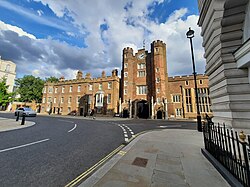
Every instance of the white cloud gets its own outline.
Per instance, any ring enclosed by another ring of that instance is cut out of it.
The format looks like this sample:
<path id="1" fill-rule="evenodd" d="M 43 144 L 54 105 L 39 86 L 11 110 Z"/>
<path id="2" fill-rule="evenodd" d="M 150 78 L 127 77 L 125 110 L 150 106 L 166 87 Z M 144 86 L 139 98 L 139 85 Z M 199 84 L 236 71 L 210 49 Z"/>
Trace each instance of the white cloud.
<path id="1" fill-rule="evenodd" d="M 126 11 L 124 8 L 129 1 L 125 0 L 115 1 L 111 0 L 93 1 L 95 0 L 83 1 L 79 0 L 71 1 L 57 0 L 59 1 L 49 0 L 40 0 L 44 5 L 48 5 L 51 9 L 58 17 L 62 17 L 66 15 L 73 19 L 73 24 L 83 33 L 89 32 L 84 41 L 87 48 L 83 48 L 73 47 L 64 42 L 55 41 L 51 38 L 32 41 L 30 47 L 25 45 L 22 49 L 3 43 L 14 51 L 16 50 L 16 60 L 23 65 L 27 60 L 32 62 L 33 72 L 21 67 L 20 71 L 33 73 L 42 77 L 47 76 L 56 76 L 58 77 L 63 75 L 67 78 L 74 77 L 77 69 L 81 69 L 84 73 L 91 72 L 93 77 L 100 76 L 103 69 L 109 74 L 113 68 L 121 67 L 121 54 L 124 47 L 132 47 L 135 51 L 143 47 L 144 38 L 146 42 L 146 49 L 150 49 L 150 43 L 154 40 L 161 39 L 167 44 L 167 53 L 168 69 L 169 75 L 192 74 L 192 69 L 189 40 L 186 37 L 186 33 L 189 27 L 195 30 L 194 46 L 195 52 L 195 57 L 198 73 L 204 73 L 205 65 L 205 61 L 203 58 L 202 38 L 200 36 L 200 29 L 197 25 L 198 16 L 194 15 L 186 16 L 188 9 L 184 8 L 174 11 L 166 21 L 160 24 L 149 19 L 147 6 L 153 3 L 163 3 L 163 0 L 154 0 L 132 1 L 132 6 Z M 100 24 L 108 24 L 108 29 L 104 31 L 100 30 Z M 74 33 L 65 29 L 65 33 L 70 36 L 74 36 Z M 11 35 L 12 37 L 11 42 L 20 42 L 15 36 Z M 4 36 L 8 37 L 6 32 Z"/>
<path id="2" fill-rule="evenodd" d="M 20 28 L 15 26 L 10 25 L 5 23 L 0 20 L 0 31 L 3 30 L 8 30 L 12 31 L 16 33 L 18 33 L 19 36 L 26 36 L 32 39 L 33 39 L 37 38 L 35 36 L 24 31 Z"/>

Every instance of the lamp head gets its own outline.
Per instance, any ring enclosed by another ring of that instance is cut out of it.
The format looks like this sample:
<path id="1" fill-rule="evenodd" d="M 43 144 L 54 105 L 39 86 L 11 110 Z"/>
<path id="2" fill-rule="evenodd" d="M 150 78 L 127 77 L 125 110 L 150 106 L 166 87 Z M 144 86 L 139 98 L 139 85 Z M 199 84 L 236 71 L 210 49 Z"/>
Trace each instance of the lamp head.
<path id="1" fill-rule="evenodd" d="M 190 29 L 192 28 L 190 27 L 188 32 L 186 34 L 187 38 L 193 38 L 194 36 L 194 30 Z"/>

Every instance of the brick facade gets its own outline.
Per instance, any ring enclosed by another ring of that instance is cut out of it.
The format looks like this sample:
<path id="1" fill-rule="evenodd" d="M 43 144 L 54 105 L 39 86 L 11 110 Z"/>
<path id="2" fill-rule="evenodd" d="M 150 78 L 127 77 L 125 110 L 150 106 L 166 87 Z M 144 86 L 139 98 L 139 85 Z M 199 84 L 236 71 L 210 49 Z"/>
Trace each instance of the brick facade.
<path id="1" fill-rule="evenodd" d="M 93 109 L 95 113 L 112 115 L 117 112 L 118 107 L 119 95 L 119 78 L 117 75 L 117 70 L 112 70 L 112 76 L 106 76 L 104 71 L 101 77 L 97 78 L 91 78 L 91 74 L 87 73 L 85 78 L 82 78 L 82 72 L 78 71 L 76 79 L 70 80 L 64 80 L 64 78 L 60 78 L 59 82 L 53 83 L 47 82 L 44 87 L 42 105 L 41 112 L 48 112 L 65 115 L 71 114 L 82 115 L 89 115 Z"/>
<path id="2" fill-rule="evenodd" d="M 167 67 L 166 44 L 162 41 L 158 40 L 151 43 L 151 53 L 144 49 L 140 49 L 134 54 L 133 48 L 123 48 L 122 61 L 121 80 L 117 75 L 117 70 L 113 70 L 112 76 L 106 76 L 104 71 L 100 78 L 91 78 L 90 74 L 86 74 L 85 78 L 82 78 L 82 71 L 78 72 L 75 80 L 65 80 L 62 77 L 58 83 L 53 83 L 47 82 L 44 87 L 43 96 L 43 100 L 41 112 L 50 112 L 65 115 L 74 113 L 78 115 L 90 114 L 90 111 L 94 109 L 98 114 L 111 115 L 118 113 L 124 117 L 137 118 L 168 119 L 166 118 L 196 118 L 196 106 L 194 84 L 194 80 L 193 76 L 186 76 L 168 77 Z M 204 75 L 197 75 L 197 82 L 200 98 L 199 96 L 201 114 L 204 118 L 206 112 L 211 116 L 210 103 L 208 87 L 208 78 Z"/>
<path id="3" fill-rule="evenodd" d="M 146 51 L 145 49 L 139 49 L 137 53 L 133 54 L 133 48 L 123 48 L 123 56 L 121 80 L 121 103 L 120 112 L 134 118 L 149 118 L 156 119 L 154 118 L 162 119 L 171 117 L 178 118 L 196 118 L 196 105 L 194 84 L 194 80 L 193 76 L 173 77 L 168 77 L 166 51 L 166 44 L 159 40 L 158 40 L 151 43 L 151 52 Z M 198 91 L 200 92 L 199 99 L 201 115 L 204 117 L 206 113 L 211 114 L 208 84 L 208 78 L 204 75 L 198 75 L 197 78 Z"/>

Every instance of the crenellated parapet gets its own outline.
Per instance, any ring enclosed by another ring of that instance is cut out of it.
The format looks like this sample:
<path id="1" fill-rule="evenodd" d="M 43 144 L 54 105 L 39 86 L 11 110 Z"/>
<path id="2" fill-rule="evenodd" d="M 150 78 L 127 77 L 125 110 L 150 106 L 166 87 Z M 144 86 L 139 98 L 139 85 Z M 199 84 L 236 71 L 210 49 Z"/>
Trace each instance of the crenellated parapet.
<path id="1" fill-rule="evenodd" d="M 193 80 L 194 78 L 194 76 L 192 75 L 185 75 L 183 76 L 178 76 L 168 77 L 168 81 L 174 82 L 176 81 L 180 81 Z M 197 74 L 196 76 L 197 80 L 202 79 L 208 79 L 208 76 L 204 74 Z"/>
<path id="2" fill-rule="evenodd" d="M 161 40 L 156 40 L 152 42 L 151 45 L 155 47 L 164 47 L 167 45 Z"/>

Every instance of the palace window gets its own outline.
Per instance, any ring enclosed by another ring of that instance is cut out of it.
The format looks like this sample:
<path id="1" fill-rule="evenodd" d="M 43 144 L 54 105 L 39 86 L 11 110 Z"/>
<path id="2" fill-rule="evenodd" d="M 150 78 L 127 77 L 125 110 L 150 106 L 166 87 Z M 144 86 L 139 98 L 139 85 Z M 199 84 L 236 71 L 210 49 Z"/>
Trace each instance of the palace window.
<path id="1" fill-rule="evenodd" d="M 128 63 L 125 63 L 124 66 L 124 68 L 127 68 L 128 67 Z"/>
<path id="2" fill-rule="evenodd" d="M 160 78 L 158 76 L 156 79 L 156 83 L 159 83 L 160 82 Z"/>
<path id="3" fill-rule="evenodd" d="M 137 95 L 143 95 L 147 94 L 147 86 L 137 86 Z"/>
<path id="4" fill-rule="evenodd" d="M 156 70 L 157 74 L 159 72 L 159 68 L 157 66 Z"/>
<path id="5" fill-rule="evenodd" d="M 128 72 L 124 72 L 124 77 L 128 77 Z"/>
<path id="6" fill-rule="evenodd" d="M 203 80 L 199 80 L 200 85 L 202 85 L 203 84 Z"/>
<path id="7" fill-rule="evenodd" d="M 127 86 L 128 85 L 128 81 L 124 81 L 124 86 Z"/>
<path id="8" fill-rule="evenodd" d="M 51 97 L 48 97 L 47 103 L 51 103 L 52 101 Z"/>
<path id="9" fill-rule="evenodd" d="M 111 102 L 111 94 L 108 94 L 107 97 L 107 103 L 110 104 Z"/>
<path id="10" fill-rule="evenodd" d="M 99 90 L 102 90 L 102 83 L 100 83 L 99 86 Z"/>
<path id="11" fill-rule="evenodd" d="M 181 108 L 177 108 L 175 109 L 176 111 L 176 116 L 181 116 L 182 110 Z"/>
<path id="12" fill-rule="evenodd" d="M 68 103 L 71 103 L 72 99 L 72 97 L 69 97 L 68 99 Z"/>
<path id="13" fill-rule="evenodd" d="M 64 101 L 64 97 L 61 97 L 61 103 L 65 102 Z"/>
<path id="14" fill-rule="evenodd" d="M 43 93 L 46 93 L 46 87 L 43 88 Z"/>
<path id="15" fill-rule="evenodd" d="M 156 91 L 158 93 L 160 93 L 160 88 L 157 88 Z"/>
<path id="16" fill-rule="evenodd" d="M 6 66 L 5 72 L 10 72 L 10 65 L 8 63 Z"/>
<path id="17" fill-rule="evenodd" d="M 199 105 L 200 112 L 206 113 L 211 112 L 211 104 L 209 96 L 209 89 L 207 88 L 198 88 Z"/>
<path id="18" fill-rule="evenodd" d="M 44 104 L 46 102 L 46 98 L 44 96 L 43 101 Z"/>
<path id="19" fill-rule="evenodd" d="M 111 89 L 112 85 L 112 82 L 108 82 L 108 89 Z"/>
<path id="20" fill-rule="evenodd" d="M 76 101 L 77 104 L 81 103 L 80 102 L 80 96 L 77 96 Z"/>
<path id="21" fill-rule="evenodd" d="M 69 92 L 72 92 L 73 88 L 73 86 L 71 86 L 70 85 Z"/>
<path id="22" fill-rule="evenodd" d="M 124 95 L 127 95 L 127 89 L 124 89 Z"/>
<path id="23" fill-rule="evenodd" d="M 76 91 L 81 92 L 81 85 L 78 85 L 78 90 Z"/>
<path id="24" fill-rule="evenodd" d="M 88 90 L 92 91 L 93 89 L 93 85 L 92 84 L 88 84 Z"/>
<path id="25" fill-rule="evenodd" d="M 63 85 L 62 89 L 62 93 L 66 92 L 65 91 L 65 87 Z"/>
<path id="26" fill-rule="evenodd" d="M 186 103 L 187 112 L 193 112 L 192 105 L 191 90 L 192 89 L 185 89 Z"/>
<path id="27" fill-rule="evenodd" d="M 157 103 L 160 104 L 161 102 L 161 98 L 157 98 Z"/>
<path id="28" fill-rule="evenodd" d="M 57 93 L 58 89 L 58 87 L 55 88 L 55 93 Z"/>
<path id="29" fill-rule="evenodd" d="M 188 86 L 189 85 L 189 81 L 185 81 L 185 85 Z"/>
<path id="30" fill-rule="evenodd" d="M 55 96 L 54 101 L 55 104 L 57 100 L 57 99 Z"/>
<path id="31" fill-rule="evenodd" d="M 145 63 L 141 63 L 137 65 L 137 68 L 139 69 L 143 69 L 147 66 L 146 65 Z"/>
<path id="32" fill-rule="evenodd" d="M 172 98 L 173 102 L 180 102 L 180 95 L 173 95 Z"/>
<path id="33" fill-rule="evenodd" d="M 50 86 L 48 92 L 51 93 L 53 92 L 53 88 L 51 87 Z"/>
<path id="34" fill-rule="evenodd" d="M 144 71 L 138 71 L 137 77 L 145 77 L 146 76 L 146 72 Z"/>

